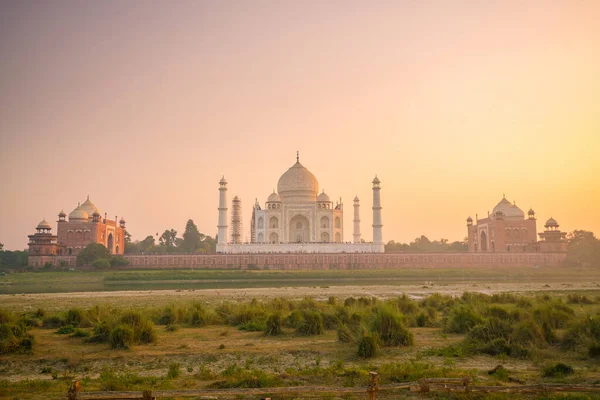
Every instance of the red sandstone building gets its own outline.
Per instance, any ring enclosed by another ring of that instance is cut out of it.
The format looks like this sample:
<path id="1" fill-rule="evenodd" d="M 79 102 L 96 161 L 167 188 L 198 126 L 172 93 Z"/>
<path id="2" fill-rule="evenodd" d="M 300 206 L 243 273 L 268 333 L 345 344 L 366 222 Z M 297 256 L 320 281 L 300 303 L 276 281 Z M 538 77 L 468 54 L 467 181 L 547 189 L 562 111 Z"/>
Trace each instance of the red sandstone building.
<path id="1" fill-rule="evenodd" d="M 88 197 L 86 201 L 73 210 L 68 217 L 63 210 L 58 214 L 57 229 L 57 235 L 53 235 L 49 223 L 44 220 L 38 224 L 35 234 L 29 236 L 29 266 L 42 266 L 47 262 L 54 264 L 54 259 L 45 257 L 75 255 L 88 245 L 92 243 L 98 243 L 103 245 L 113 254 L 124 254 L 124 246 L 125 221 L 122 217 L 117 223 L 117 216 L 114 221 L 107 219 L 106 214 L 102 218 L 98 209 Z"/>
<path id="2" fill-rule="evenodd" d="M 476 218 L 475 224 L 471 217 L 467 218 L 468 240 L 468 252 L 494 252 L 498 253 L 509 252 L 566 252 L 567 242 L 565 238 L 566 233 L 558 230 L 559 224 L 551 217 L 546 223 L 544 232 L 537 234 L 535 213 L 531 208 L 528 212 L 526 219 L 524 213 L 515 203 L 511 203 L 504 197 L 484 219 Z M 538 242 L 538 234 L 542 240 Z"/>

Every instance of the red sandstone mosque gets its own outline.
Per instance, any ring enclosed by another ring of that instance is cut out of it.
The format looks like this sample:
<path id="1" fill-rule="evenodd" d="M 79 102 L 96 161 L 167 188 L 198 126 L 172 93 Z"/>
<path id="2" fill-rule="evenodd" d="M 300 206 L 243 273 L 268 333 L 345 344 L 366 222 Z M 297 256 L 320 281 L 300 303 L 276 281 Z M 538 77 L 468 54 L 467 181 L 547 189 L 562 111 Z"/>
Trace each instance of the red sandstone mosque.
<path id="1" fill-rule="evenodd" d="M 83 248 L 92 243 L 98 243 L 103 245 L 113 254 L 124 254 L 124 246 L 125 221 L 122 217 L 117 223 L 117 217 L 113 220 L 108 220 L 106 213 L 102 219 L 99 209 L 90 201 L 89 196 L 83 204 L 79 204 L 68 216 L 61 210 L 58 215 L 57 228 L 57 236 L 51 233 L 52 226 L 44 219 L 36 226 L 36 233 L 29 236 L 29 255 L 36 257 L 30 259 L 30 266 L 43 266 L 47 261 L 44 257 L 77 255 Z M 39 265 L 31 265 L 32 262 Z"/>
<path id="2" fill-rule="evenodd" d="M 475 224 L 471 217 L 467 218 L 468 240 L 468 252 L 495 252 L 499 253 L 510 252 L 525 253 L 530 252 L 566 252 L 567 248 L 566 233 L 559 230 L 559 224 L 551 217 L 546 223 L 544 232 L 537 234 L 535 213 L 533 209 L 529 209 L 526 219 L 524 212 L 517 206 L 515 202 L 511 203 L 505 197 L 496 205 L 486 218 L 480 219 L 476 216 Z M 538 234 L 541 240 L 537 239 Z"/>

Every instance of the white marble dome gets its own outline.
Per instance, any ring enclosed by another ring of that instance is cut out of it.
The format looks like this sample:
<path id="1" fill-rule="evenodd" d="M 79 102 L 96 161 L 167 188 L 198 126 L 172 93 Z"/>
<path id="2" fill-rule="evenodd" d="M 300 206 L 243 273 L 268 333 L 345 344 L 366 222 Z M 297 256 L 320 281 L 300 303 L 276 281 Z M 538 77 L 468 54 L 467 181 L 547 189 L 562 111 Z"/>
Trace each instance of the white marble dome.
<path id="1" fill-rule="evenodd" d="M 324 191 L 317 197 L 317 201 L 320 202 L 331 202 L 330 198 Z"/>
<path id="2" fill-rule="evenodd" d="M 273 192 L 273 193 L 268 196 L 267 202 L 280 202 L 281 200 L 279 195 L 274 191 Z"/>
<path id="3" fill-rule="evenodd" d="M 286 201 L 293 202 L 315 202 L 318 192 L 318 182 L 315 176 L 298 161 L 294 165 L 285 172 L 279 179 L 277 187 L 277 191 L 284 202 Z"/>

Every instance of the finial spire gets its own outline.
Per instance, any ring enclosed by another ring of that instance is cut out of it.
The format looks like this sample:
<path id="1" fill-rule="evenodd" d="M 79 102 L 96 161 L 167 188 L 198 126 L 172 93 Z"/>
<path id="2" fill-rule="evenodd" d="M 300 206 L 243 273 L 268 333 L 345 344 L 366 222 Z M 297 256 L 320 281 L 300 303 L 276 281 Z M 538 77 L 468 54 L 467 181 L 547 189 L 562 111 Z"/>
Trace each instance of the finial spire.
<path id="1" fill-rule="evenodd" d="M 297 162 L 299 162 L 299 151 L 297 151 L 297 156 L 296 159 L 297 157 Z"/>
<path id="2" fill-rule="evenodd" d="M 505 200 L 506 196 L 505 198 L 505 193 L 503 193 L 503 197 Z"/>
<path id="3" fill-rule="evenodd" d="M 89 193 L 87 196 L 87 200 L 89 200 Z"/>

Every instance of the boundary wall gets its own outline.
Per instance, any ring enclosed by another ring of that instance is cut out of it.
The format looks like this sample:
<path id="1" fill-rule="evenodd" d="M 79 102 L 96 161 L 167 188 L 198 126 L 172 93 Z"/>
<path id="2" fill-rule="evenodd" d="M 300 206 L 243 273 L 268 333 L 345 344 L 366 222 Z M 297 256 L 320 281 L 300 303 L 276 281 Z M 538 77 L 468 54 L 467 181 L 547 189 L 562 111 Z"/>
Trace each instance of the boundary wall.
<path id="1" fill-rule="evenodd" d="M 118 269 L 179 269 L 183 268 L 224 269 L 306 270 L 329 270 L 374 269 L 445 267 L 451 268 L 472 267 L 511 267 L 560 266 L 566 257 L 566 253 L 468 253 L 344 253 L 340 254 L 306 253 L 238 254 L 180 255 L 125 255 L 131 264 Z M 55 266 L 76 267 L 76 256 L 29 256 L 29 266 L 40 268 L 47 262 Z"/>

